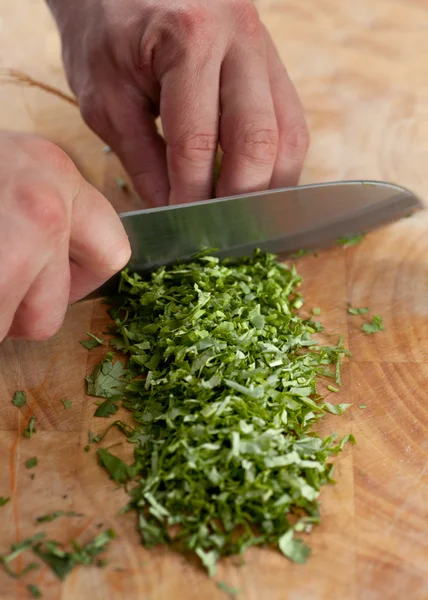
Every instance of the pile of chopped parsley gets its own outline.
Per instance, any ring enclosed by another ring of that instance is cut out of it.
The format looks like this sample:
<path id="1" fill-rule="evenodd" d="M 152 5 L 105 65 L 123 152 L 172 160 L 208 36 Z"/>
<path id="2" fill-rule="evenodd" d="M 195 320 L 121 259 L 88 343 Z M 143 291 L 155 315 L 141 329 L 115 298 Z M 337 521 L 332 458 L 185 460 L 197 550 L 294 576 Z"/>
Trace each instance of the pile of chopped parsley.
<path id="1" fill-rule="evenodd" d="M 244 552 L 249 546 L 273 545 L 294 562 L 305 562 L 311 550 L 295 533 L 308 532 L 320 519 L 318 500 L 321 487 L 331 481 L 331 456 L 340 452 L 347 441 L 355 442 L 350 434 L 339 441 L 334 434 L 323 439 L 312 428 L 326 413 L 341 414 L 349 405 L 327 403 L 316 388 L 319 377 L 330 378 L 340 387 L 340 363 L 347 353 L 341 340 L 334 346 L 321 345 L 312 336 L 323 329 L 320 323 L 298 315 L 304 301 L 298 291 L 301 280 L 295 269 L 279 264 L 272 255 L 257 252 L 252 258 L 219 261 L 216 257 L 202 254 L 191 263 L 160 268 L 145 277 L 123 271 L 118 295 L 109 311 L 113 318 L 111 346 L 130 360 L 116 360 L 110 352 L 87 379 L 89 394 L 103 398 L 96 414 L 107 417 L 116 413 L 121 404 L 132 413 L 133 426 L 114 421 L 134 446 L 134 463 L 129 465 L 103 447 L 98 450 L 99 461 L 117 483 L 127 484 L 131 499 L 125 510 L 136 510 L 141 537 L 145 546 L 167 543 L 180 550 L 195 553 L 211 575 L 220 556 Z"/>

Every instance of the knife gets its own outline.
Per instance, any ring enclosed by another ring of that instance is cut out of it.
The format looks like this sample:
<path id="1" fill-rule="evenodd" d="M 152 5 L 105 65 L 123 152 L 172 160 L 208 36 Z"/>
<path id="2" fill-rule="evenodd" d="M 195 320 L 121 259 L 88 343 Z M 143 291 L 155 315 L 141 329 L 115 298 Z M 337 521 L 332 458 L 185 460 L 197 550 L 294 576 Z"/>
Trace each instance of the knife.
<path id="1" fill-rule="evenodd" d="M 376 181 L 341 181 L 292 187 L 186 204 L 123 213 L 119 215 L 130 241 L 132 254 L 128 267 L 130 271 L 143 272 L 178 261 L 186 261 L 204 248 L 215 249 L 213 253 L 221 258 L 250 255 L 255 249 L 285 255 L 301 250 L 317 250 L 332 245 L 341 237 L 369 231 L 403 217 L 407 216 L 424 205 L 411 191 L 391 183 Z M 104 295 L 112 291 L 117 282 L 117 275 L 93 293 L 91 297 Z"/>

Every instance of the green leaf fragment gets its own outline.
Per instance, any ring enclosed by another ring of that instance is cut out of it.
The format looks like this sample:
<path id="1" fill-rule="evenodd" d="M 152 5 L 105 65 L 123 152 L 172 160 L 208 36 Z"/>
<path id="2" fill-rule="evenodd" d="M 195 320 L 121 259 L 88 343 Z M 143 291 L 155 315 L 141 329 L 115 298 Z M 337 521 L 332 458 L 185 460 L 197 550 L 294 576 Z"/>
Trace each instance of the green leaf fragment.
<path id="1" fill-rule="evenodd" d="M 134 468 L 115 456 L 105 449 L 99 448 L 97 452 L 99 463 L 102 466 L 107 470 L 111 477 L 116 483 L 123 484 L 130 480 L 135 475 Z"/>
<path id="2" fill-rule="evenodd" d="M 73 551 L 66 551 L 59 542 L 48 540 L 33 546 L 33 552 L 49 566 L 54 573 L 60 580 L 64 580 L 76 565 L 85 565 L 98 564 L 95 559 L 98 555 L 106 550 L 109 543 L 115 536 L 114 530 L 109 529 L 97 536 L 85 546 L 80 546 L 75 540 L 71 543 L 73 547 Z"/>
<path id="3" fill-rule="evenodd" d="M 13 405 L 19 408 L 25 405 L 26 403 L 26 393 L 23 391 L 16 391 L 13 397 L 12 402 Z"/>
<path id="4" fill-rule="evenodd" d="M 76 511 L 65 511 L 59 510 L 36 518 L 36 522 L 39 523 L 51 522 L 55 520 L 60 517 L 81 517 L 84 515 L 83 514 L 75 512 Z"/>
<path id="5" fill-rule="evenodd" d="M 124 191 L 128 191 L 128 186 L 127 182 L 121 177 L 119 176 L 115 178 L 115 183 Z"/>
<path id="6" fill-rule="evenodd" d="M 312 309 L 312 314 L 315 316 L 317 316 L 321 315 L 321 309 L 322 308 L 316 307 Z"/>
<path id="7" fill-rule="evenodd" d="M 72 407 L 73 402 L 65 398 L 64 397 L 61 401 L 63 405 L 65 410 L 70 410 Z"/>
<path id="8" fill-rule="evenodd" d="M 10 497 L 6 497 L 0 496 L 0 507 L 2 507 L 8 504 L 11 498 Z"/>
<path id="9" fill-rule="evenodd" d="M 385 327 L 383 325 L 383 320 L 381 316 L 379 315 L 374 315 L 371 322 L 363 324 L 361 328 L 367 335 L 372 335 L 370 334 L 376 333 L 380 331 L 384 331 Z"/>
<path id="10" fill-rule="evenodd" d="M 104 345 L 104 341 L 100 338 L 89 332 L 85 332 L 89 338 L 88 340 L 83 340 L 78 342 L 88 350 L 90 350 L 98 346 L 103 345 Z"/>
<path id="11" fill-rule="evenodd" d="M 25 430 L 24 429 L 24 434 L 27 438 L 31 439 L 34 434 L 38 432 L 35 426 L 36 422 L 36 418 L 32 415 L 29 420 L 28 424 Z"/>
<path id="12" fill-rule="evenodd" d="M 216 584 L 219 589 L 223 591 L 228 595 L 233 597 L 238 595 L 241 591 L 237 588 L 234 588 L 230 586 L 226 583 L 222 581 L 220 581 L 216 582 Z"/>
<path id="13" fill-rule="evenodd" d="M 98 443 L 101 441 L 102 437 L 102 435 L 100 434 L 96 434 L 96 435 L 91 431 L 89 431 L 88 434 L 88 438 L 89 444 Z"/>
<path id="14" fill-rule="evenodd" d="M 370 309 L 366 307 L 362 307 L 358 308 L 348 307 L 348 312 L 352 315 L 357 315 L 366 314 L 369 310 Z"/>
<path id="15" fill-rule="evenodd" d="M 358 234 L 340 237 L 337 241 L 337 245 L 341 245 L 345 248 L 347 248 L 355 245 L 361 242 L 365 236 L 365 233 L 362 233 Z"/>
<path id="16" fill-rule="evenodd" d="M 361 409 L 366 409 L 367 407 L 367 405 L 365 404 L 361 404 L 357 406 Z"/>
<path id="17" fill-rule="evenodd" d="M 39 588 L 34 584 L 29 584 L 28 583 L 27 588 L 33 598 L 41 598 L 42 596 L 42 594 Z"/>
<path id="18" fill-rule="evenodd" d="M 294 532 L 292 528 L 279 538 L 278 543 L 279 548 L 284 555 L 292 561 L 301 564 L 305 563 L 310 555 L 311 551 L 309 547 L 301 540 L 294 537 Z"/>
<path id="19" fill-rule="evenodd" d="M 25 466 L 27 469 L 31 469 L 37 466 L 38 465 L 38 461 L 37 457 L 32 457 L 25 462 Z"/>
<path id="20" fill-rule="evenodd" d="M 339 392 L 339 389 L 336 387 L 332 385 L 328 385 L 327 388 L 328 390 L 332 392 L 337 393 Z"/>
<path id="21" fill-rule="evenodd" d="M 120 361 L 112 362 L 113 354 L 109 353 L 100 364 L 96 366 L 92 374 L 86 378 L 87 384 L 87 391 L 88 395 L 109 399 L 122 395 L 125 390 L 126 385 L 122 378 L 124 371 L 124 366 Z"/>

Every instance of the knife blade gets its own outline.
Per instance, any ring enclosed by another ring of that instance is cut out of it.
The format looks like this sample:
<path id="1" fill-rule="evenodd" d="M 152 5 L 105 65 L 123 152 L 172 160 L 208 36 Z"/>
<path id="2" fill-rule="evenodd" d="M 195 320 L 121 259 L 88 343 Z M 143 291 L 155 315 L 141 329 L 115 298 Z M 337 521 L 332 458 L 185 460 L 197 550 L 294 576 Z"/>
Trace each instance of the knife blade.
<path id="1" fill-rule="evenodd" d="M 218 257 L 250 255 L 256 248 L 277 254 L 286 255 L 302 249 L 314 250 L 333 245 L 340 237 L 369 231 L 403 217 L 423 206 L 419 198 L 407 189 L 388 182 L 374 181 L 343 181 L 286 188 L 193 203 L 122 213 L 120 217 L 130 241 L 132 254 L 128 267 L 131 271 L 143 272 L 178 261 L 187 261 L 203 248 L 217 249 L 215 253 Z M 114 278 L 90 296 L 105 295 L 115 284 Z"/>

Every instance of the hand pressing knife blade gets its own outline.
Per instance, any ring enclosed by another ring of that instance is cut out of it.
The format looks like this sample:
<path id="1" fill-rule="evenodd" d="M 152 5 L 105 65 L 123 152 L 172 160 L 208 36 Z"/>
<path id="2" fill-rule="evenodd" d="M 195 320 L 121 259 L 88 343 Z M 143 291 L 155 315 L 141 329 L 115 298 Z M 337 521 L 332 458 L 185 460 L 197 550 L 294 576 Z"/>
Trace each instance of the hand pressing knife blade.
<path id="1" fill-rule="evenodd" d="M 411 191 L 390 183 L 373 181 L 344 181 L 286 188 L 200 202 L 122 213 L 120 217 L 130 240 L 132 255 L 128 266 L 131 271 L 143 272 L 178 261 L 187 261 L 203 248 L 215 249 L 215 254 L 220 257 L 251 255 L 256 248 L 277 254 L 289 254 L 301 249 L 314 250 L 332 245 L 341 237 L 369 231 L 403 217 L 423 207 L 422 203 Z M 114 288 L 116 277 L 93 293 L 90 297 L 104 295 Z"/>

